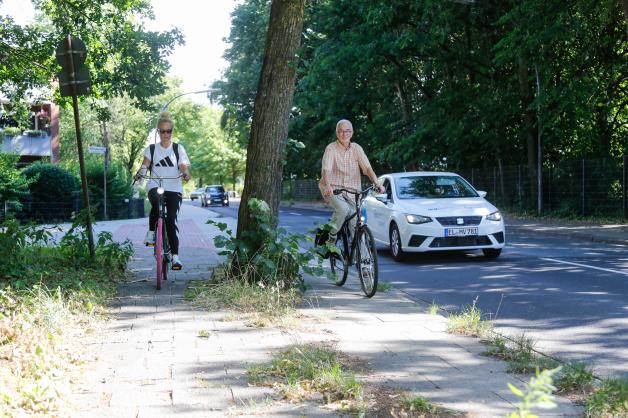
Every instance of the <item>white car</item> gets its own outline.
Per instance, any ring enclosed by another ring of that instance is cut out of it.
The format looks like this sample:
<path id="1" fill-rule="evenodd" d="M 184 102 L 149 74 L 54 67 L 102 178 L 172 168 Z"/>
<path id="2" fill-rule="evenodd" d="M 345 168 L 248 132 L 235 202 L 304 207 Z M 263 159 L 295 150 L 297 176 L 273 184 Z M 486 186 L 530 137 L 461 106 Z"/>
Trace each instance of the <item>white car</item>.
<path id="1" fill-rule="evenodd" d="M 201 199 L 201 197 L 205 189 L 204 187 L 200 187 L 202 188 L 198 188 L 194 191 L 190 193 L 190 200 Z"/>
<path id="2" fill-rule="evenodd" d="M 481 249 L 487 258 L 497 258 L 505 244 L 505 227 L 500 211 L 485 199 L 486 192 L 477 190 L 461 176 L 450 172 L 406 172 L 383 175 L 379 180 L 386 189 L 386 194 L 370 194 L 364 201 L 367 221 L 377 243 L 390 246 L 393 258 L 398 261 L 402 259 L 405 253 L 434 251 L 467 250 Z"/>

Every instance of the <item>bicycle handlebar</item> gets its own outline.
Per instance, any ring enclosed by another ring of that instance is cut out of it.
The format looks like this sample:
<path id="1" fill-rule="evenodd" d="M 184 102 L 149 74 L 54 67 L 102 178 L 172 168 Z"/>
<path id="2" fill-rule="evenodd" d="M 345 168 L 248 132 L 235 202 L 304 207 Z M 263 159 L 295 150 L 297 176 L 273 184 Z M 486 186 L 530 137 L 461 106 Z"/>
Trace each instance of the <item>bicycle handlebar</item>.
<path id="1" fill-rule="evenodd" d="M 358 192 L 346 189 L 337 189 L 333 190 L 333 195 L 338 195 L 344 192 L 355 195 L 362 195 L 366 193 L 374 188 L 374 185 L 371 185 L 363 190 Z"/>
<path id="2" fill-rule="evenodd" d="M 155 180 L 159 181 L 166 180 L 175 180 L 180 178 L 183 177 L 183 173 L 182 173 L 175 177 L 166 177 L 152 176 L 144 175 L 137 173 L 133 180 L 132 185 L 136 185 L 135 184 L 138 180 L 137 181 L 137 177 L 148 180 Z"/>

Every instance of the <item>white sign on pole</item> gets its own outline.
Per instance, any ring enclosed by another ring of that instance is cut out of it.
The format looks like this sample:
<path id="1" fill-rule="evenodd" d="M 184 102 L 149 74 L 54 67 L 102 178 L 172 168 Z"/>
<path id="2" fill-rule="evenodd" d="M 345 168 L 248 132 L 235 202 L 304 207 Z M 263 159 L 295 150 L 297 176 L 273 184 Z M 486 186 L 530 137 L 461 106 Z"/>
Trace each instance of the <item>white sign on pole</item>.
<path id="1" fill-rule="evenodd" d="M 98 154 L 105 154 L 107 149 L 106 147 L 93 146 L 89 146 L 88 148 L 88 152 Z"/>

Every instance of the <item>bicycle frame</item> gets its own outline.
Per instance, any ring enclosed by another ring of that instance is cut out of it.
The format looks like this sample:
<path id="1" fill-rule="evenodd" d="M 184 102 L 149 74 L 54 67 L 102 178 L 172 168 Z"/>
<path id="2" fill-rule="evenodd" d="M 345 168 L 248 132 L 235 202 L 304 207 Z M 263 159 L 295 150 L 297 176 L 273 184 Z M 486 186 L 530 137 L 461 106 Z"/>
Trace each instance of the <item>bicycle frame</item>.
<path id="1" fill-rule="evenodd" d="M 357 246 L 357 239 L 358 233 L 356 232 L 365 225 L 364 221 L 361 216 L 362 202 L 368 192 L 374 188 L 370 186 L 360 192 L 355 192 L 344 189 L 340 189 L 334 190 L 334 194 L 340 194 L 344 191 L 355 196 L 355 212 L 350 216 L 346 218 L 340 230 L 349 238 L 351 235 L 351 242 L 349 248 L 348 265 L 352 266 L 354 262 L 354 257 Z M 352 237 L 350 231 L 349 222 L 357 216 L 355 231 Z"/>

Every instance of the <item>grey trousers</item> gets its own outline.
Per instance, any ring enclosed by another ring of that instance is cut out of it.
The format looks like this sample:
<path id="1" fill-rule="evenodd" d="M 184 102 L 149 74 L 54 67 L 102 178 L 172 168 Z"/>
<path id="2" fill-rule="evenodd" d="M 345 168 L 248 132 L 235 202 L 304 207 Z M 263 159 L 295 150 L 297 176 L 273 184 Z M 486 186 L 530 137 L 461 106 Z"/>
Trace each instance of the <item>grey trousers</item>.
<path id="1" fill-rule="evenodd" d="M 325 199 L 326 202 L 332 206 L 334 210 L 330 222 L 333 226 L 330 232 L 335 235 L 340 229 L 346 218 L 354 213 L 355 209 L 355 205 L 352 200 L 352 196 L 346 196 L 342 194 L 338 195 L 333 195 Z M 354 217 L 349 224 L 352 236 L 355 234 L 355 228 L 357 221 L 357 217 Z"/>

